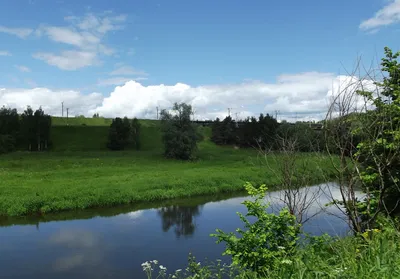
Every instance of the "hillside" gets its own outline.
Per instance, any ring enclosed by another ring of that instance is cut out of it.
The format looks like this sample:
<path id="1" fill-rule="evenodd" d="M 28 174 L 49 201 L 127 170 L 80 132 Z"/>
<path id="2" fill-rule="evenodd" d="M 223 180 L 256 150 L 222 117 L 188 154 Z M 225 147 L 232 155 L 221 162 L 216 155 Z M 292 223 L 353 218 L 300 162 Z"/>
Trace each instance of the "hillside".
<path id="1" fill-rule="evenodd" d="M 78 117 L 74 118 L 52 117 L 52 129 L 51 133 L 52 147 L 52 151 L 86 151 L 107 150 L 106 145 L 109 126 L 113 119 L 101 118 L 88 118 Z M 141 136 L 142 150 L 152 150 L 161 148 L 161 134 L 159 128 L 159 121 L 155 120 L 140 120 L 142 127 Z"/>

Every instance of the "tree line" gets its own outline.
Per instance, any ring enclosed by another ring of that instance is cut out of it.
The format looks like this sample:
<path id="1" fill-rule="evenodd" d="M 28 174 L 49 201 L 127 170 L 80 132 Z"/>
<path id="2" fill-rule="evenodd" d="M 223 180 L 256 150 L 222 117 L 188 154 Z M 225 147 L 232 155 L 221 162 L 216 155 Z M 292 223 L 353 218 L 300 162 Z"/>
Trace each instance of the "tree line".
<path id="1" fill-rule="evenodd" d="M 29 105 L 20 116 L 16 108 L 6 108 L 4 105 L 0 110 L 0 154 L 14 151 L 17 147 L 23 150 L 34 151 L 40 151 L 47 150 L 51 144 L 50 137 L 51 123 L 51 119 L 50 115 L 44 113 L 41 107 L 34 111 Z"/>
<path id="2" fill-rule="evenodd" d="M 265 115 L 261 114 L 258 118 L 250 117 L 241 122 L 236 122 L 229 116 L 225 117 L 222 121 L 218 118 L 212 123 L 212 133 L 211 140 L 218 145 L 236 145 L 242 147 L 260 148 L 270 150 L 280 150 L 282 147 L 282 140 L 288 140 L 293 141 L 298 151 L 303 152 L 314 152 L 323 150 L 324 146 L 324 138 L 322 133 L 313 129 L 306 123 L 302 122 L 290 123 L 286 122 L 278 123 L 277 120 L 268 114 Z"/>

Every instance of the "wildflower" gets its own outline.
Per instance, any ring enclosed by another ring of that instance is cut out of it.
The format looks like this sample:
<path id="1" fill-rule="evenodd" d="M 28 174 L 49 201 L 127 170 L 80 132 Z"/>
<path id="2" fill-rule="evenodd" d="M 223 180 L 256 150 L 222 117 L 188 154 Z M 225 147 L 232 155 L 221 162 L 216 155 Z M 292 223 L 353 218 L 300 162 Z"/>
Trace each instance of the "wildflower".
<path id="1" fill-rule="evenodd" d="M 286 247 L 280 246 L 278 246 L 278 249 L 284 250 L 285 248 Z"/>
<path id="2" fill-rule="evenodd" d="M 172 275 L 172 277 L 173 279 L 178 278 L 174 275 Z"/>
<path id="3" fill-rule="evenodd" d="M 156 260 L 151 261 L 155 264 L 158 264 L 158 261 Z"/>
<path id="4" fill-rule="evenodd" d="M 181 272 L 183 270 L 181 269 L 177 269 L 176 272 L 177 273 Z"/>
<path id="5" fill-rule="evenodd" d="M 200 266 L 201 264 L 201 262 L 198 262 L 197 265 Z"/>
<path id="6" fill-rule="evenodd" d="M 159 266 L 160 270 L 164 271 L 168 269 L 162 265 L 161 265 Z"/>

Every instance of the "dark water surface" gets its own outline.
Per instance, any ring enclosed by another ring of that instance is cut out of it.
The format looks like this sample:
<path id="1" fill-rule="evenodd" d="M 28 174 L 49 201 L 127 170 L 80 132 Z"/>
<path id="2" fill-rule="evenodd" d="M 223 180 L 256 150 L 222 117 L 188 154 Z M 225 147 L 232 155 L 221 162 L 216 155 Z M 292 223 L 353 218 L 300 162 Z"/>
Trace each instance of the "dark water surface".
<path id="1" fill-rule="evenodd" d="M 215 239 L 208 236 L 218 228 L 227 231 L 233 231 L 242 224 L 235 213 L 239 211 L 245 213 L 245 207 L 240 203 L 247 199 L 243 194 L 214 196 L 172 201 L 156 204 L 139 205 L 135 207 L 124 207 L 90 210 L 53 215 L 47 215 L 46 218 L 0 219 L 0 278 L 145 278 L 141 268 L 141 263 L 156 259 L 170 271 L 186 267 L 188 254 L 192 252 L 201 262 L 206 258 L 213 260 L 220 258 L 224 248 L 223 244 L 215 244 Z M 347 224 L 342 220 L 321 209 L 328 200 L 325 195 L 320 193 L 318 200 L 310 210 L 310 215 L 319 211 L 318 215 L 305 224 L 304 231 L 318 235 L 326 232 L 333 235 L 346 233 L 348 229 Z M 283 193 L 271 192 L 270 197 L 274 209 L 280 207 L 279 197 Z M 330 209 L 330 213 L 339 214 L 338 210 Z M 321 188 L 314 186 L 313 190 Z M 333 190 L 333 195 L 339 194 Z"/>

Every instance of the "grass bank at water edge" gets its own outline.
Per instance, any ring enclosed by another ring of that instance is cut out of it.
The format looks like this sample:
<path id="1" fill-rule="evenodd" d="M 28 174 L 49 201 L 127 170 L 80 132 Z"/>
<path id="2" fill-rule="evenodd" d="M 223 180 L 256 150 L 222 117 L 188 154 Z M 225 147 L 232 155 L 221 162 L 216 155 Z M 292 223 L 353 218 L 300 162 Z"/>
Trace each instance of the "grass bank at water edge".
<path id="1" fill-rule="evenodd" d="M 265 183 L 270 186 L 278 184 L 278 179 L 271 169 L 266 167 L 262 161 L 258 160 L 256 150 L 236 150 L 230 147 L 219 147 L 206 141 L 199 144 L 199 160 L 192 162 L 183 162 L 164 159 L 161 150 L 127 151 L 119 152 L 102 151 L 80 152 L 47 152 L 39 153 L 17 152 L 2 156 L 0 162 L 0 215 L 7 216 L 17 216 L 98 207 L 168 199 L 226 192 L 234 192 L 242 189 L 244 183 L 248 181 L 258 184 Z M 329 158 L 318 154 L 302 154 L 302 160 L 307 160 L 307 171 L 312 172 L 316 182 L 323 182 L 332 172 Z M 268 166 L 277 169 L 278 165 L 271 160 Z"/>

